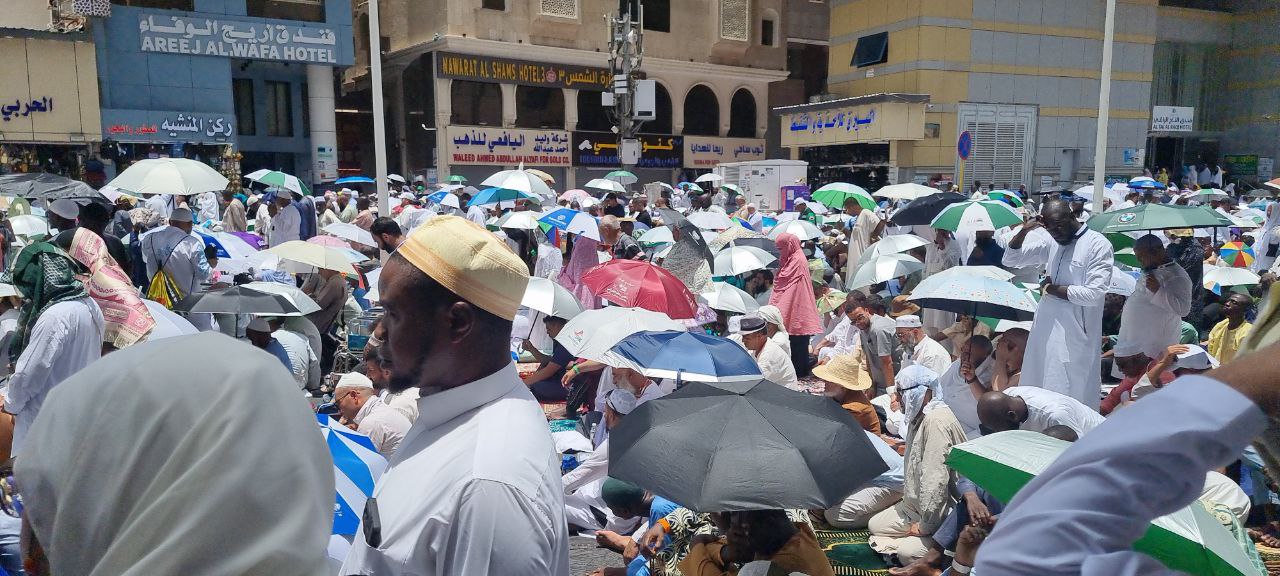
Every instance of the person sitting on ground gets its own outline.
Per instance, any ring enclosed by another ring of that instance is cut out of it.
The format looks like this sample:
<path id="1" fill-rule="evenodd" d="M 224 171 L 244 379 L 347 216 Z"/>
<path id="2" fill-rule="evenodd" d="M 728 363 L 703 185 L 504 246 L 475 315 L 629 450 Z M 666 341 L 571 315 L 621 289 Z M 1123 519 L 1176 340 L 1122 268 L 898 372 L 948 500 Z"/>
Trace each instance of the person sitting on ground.
<path id="1" fill-rule="evenodd" d="M 1233 293 L 1221 304 L 1221 311 L 1224 318 L 1213 327 L 1206 342 L 1202 343 L 1209 353 L 1222 362 L 1230 362 L 1235 356 L 1238 349 L 1253 327 L 1251 322 L 1246 321 L 1246 315 L 1253 304 L 1252 298 L 1245 294 Z"/>
<path id="2" fill-rule="evenodd" d="M 834 576 L 834 571 L 811 530 L 805 525 L 796 526 L 784 510 L 755 510 L 749 511 L 720 513 L 711 515 L 724 536 L 717 538 L 706 536 L 697 537 L 687 556 L 678 566 L 684 576 L 730 576 L 737 573 L 735 566 L 752 561 L 768 561 L 783 574 L 797 572 L 810 576 Z"/>
<path id="3" fill-rule="evenodd" d="M 282 364 L 291 375 L 293 373 L 292 362 L 288 353 L 283 346 L 273 335 L 274 331 L 265 318 L 255 316 L 246 327 L 246 339 L 254 346 L 263 350 L 279 359 Z"/>
<path id="4" fill-rule="evenodd" d="M 766 334 L 770 340 L 778 344 L 787 355 L 791 355 L 790 335 L 786 331 L 783 318 L 780 309 L 774 305 L 765 305 L 756 310 L 755 315 L 766 321 Z"/>
<path id="5" fill-rule="evenodd" d="M 607 436 L 596 449 L 580 459 L 578 466 L 561 477 L 564 486 L 565 516 L 570 526 L 586 531 L 608 530 L 617 534 L 624 525 L 634 529 L 634 524 L 628 524 L 620 517 L 604 513 L 610 508 L 602 498 L 601 487 L 608 475 L 609 453 Z M 602 424 L 607 429 L 614 429 L 638 404 L 636 396 L 627 390 L 615 388 L 605 397 Z"/>
<path id="6" fill-rule="evenodd" d="M 912 314 L 898 316 L 895 320 L 896 335 L 903 348 L 902 365 L 915 364 L 922 365 L 939 374 L 945 373 L 952 362 L 950 355 L 940 343 L 926 336 L 920 317 Z"/>
<path id="7" fill-rule="evenodd" d="M 647 518 L 649 525 L 655 525 L 663 518 L 677 509 L 679 505 L 642 489 L 630 483 L 613 478 L 606 478 L 601 489 L 602 499 L 613 515 L 621 519 Z M 624 560 L 628 565 L 624 568 L 601 568 L 592 573 L 592 576 L 648 576 L 651 572 L 650 565 L 651 559 L 642 555 L 635 540 L 602 531 L 596 535 L 599 541 L 625 545 L 621 552 Z M 659 553 L 672 545 L 671 539 L 667 536 L 658 549 Z"/>
<path id="8" fill-rule="evenodd" d="M 1119 341 L 1113 349 L 1114 367 L 1122 376 L 1120 383 L 1114 387 L 1102 401 L 1100 405 L 1100 411 L 1103 416 L 1107 416 L 1118 407 L 1133 400 L 1132 391 L 1140 381 L 1150 386 L 1150 382 L 1146 380 L 1147 374 L 1154 367 L 1155 362 L 1143 352 L 1138 342 L 1134 341 Z M 1158 387 L 1162 387 L 1176 378 L 1171 372 L 1163 372 L 1158 375 L 1159 381 Z"/>
<path id="9" fill-rule="evenodd" d="M 887 471 L 865 483 L 834 507 L 821 511 L 821 518 L 828 524 L 836 528 L 846 530 L 864 530 L 872 517 L 900 501 L 902 497 L 904 485 L 904 459 L 877 434 L 866 432 L 868 439 L 889 468 Z"/>
<path id="10" fill-rule="evenodd" d="M 1019 429 L 1042 432 L 1055 425 L 1064 425 L 1073 429 L 1079 436 L 1083 436 L 1102 423 L 1104 419 L 1101 415 L 1082 403 L 1066 395 L 1041 388 L 1025 386 L 1018 386 L 1001 392 L 993 391 L 983 394 L 979 400 L 977 410 L 982 426 L 993 432 Z"/>
<path id="11" fill-rule="evenodd" d="M 756 361 L 764 378 L 780 385 L 791 387 L 797 386 L 798 382 L 793 364 L 789 355 L 779 346 L 766 335 L 766 322 L 758 316 L 748 316 L 741 320 L 738 334 L 741 344 Z"/>
<path id="12" fill-rule="evenodd" d="M 879 417 L 866 393 L 872 386 L 869 374 L 864 370 L 860 356 L 847 354 L 834 357 L 831 361 L 813 368 L 813 375 L 824 381 L 825 387 L 824 394 L 838 403 L 868 432 L 879 435 L 882 429 Z"/>
<path id="13" fill-rule="evenodd" d="M 383 403 L 377 396 L 371 380 L 362 374 L 353 372 L 344 374 L 338 379 L 333 396 L 336 405 L 344 423 L 362 434 L 367 435 L 381 454 L 388 459 L 392 457 L 411 426 L 409 420 L 399 411 Z"/>
<path id="14" fill-rule="evenodd" d="M 310 344 L 304 336 L 283 328 L 283 322 L 279 317 L 267 321 L 272 330 L 271 336 L 283 347 L 290 360 L 293 376 L 300 388 L 309 392 L 318 393 L 321 385 L 321 374 L 319 352 L 312 349 Z"/>
<path id="15" fill-rule="evenodd" d="M 975 334 L 958 348 L 959 356 L 940 377 L 939 384 L 942 399 L 951 410 L 969 439 L 979 438 L 981 422 L 978 417 L 977 406 L 979 397 L 990 389 L 994 368 L 997 362 L 992 360 L 993 345 L 987 337 Z"/>
<path id="16" fill-rule="evenodd" d="M 389 253 L 394 252 L 404 241 L 402 230 L 398 223 L 394 219 L 387 217 L 380 217 L 373 221 L 369 228 L 370 232 L 373 236 L 378 249 Z"/>
<path id="17" fill-rule="evenodd" d="M 529 339 L 523 339 L 522 348 L 531 353 L 540 364 L 539 369 L 521 378 L 540 403 L 564 402 L 569 392 L 561 383 L 566 370 L 574 358 L 556 338 L 567 322 L 565 319 L 548 315 L 543 321 L 546 332 L 553 342 L 553 352 L 550 356 L 537 349 Z"/>

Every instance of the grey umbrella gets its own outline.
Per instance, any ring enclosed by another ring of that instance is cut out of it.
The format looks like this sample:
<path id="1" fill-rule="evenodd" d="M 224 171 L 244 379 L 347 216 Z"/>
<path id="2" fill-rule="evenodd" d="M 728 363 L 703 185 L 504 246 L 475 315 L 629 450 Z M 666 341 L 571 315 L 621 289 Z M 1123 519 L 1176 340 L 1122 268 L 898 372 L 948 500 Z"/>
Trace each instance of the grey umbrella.
<path id="1" fill-rule="evenodd" d="M 259 291 L 241 286 L 233 287 L 190 296 L 179 302 L 175 308 L 193 313 L 228 313 L 269 315 L 298 314 L 298 308 L 283 295 Z"/>
<path id="2" fill-rule="evenodd" d="M 629 414 L 610 435 L 610 475 L 635 484 L 696 511 L 728 511 L 788 508 L 814 509 L 831 507 L 888 468 L 858 423 L 844 409 L 828 398 L 797 392 L 765 380 L 746 382 L 708 383 L 693 382 L 665 397 L 647 402 Z"/>
<path id="3" fill-rule="evenodd" d="M 658 211 L 664 224 L 673 230 L 678 230 L 681 237 L 679 242 L 689 242 L 696 246 L 700 254 L 708 264 L 709 268 L 714 269 L 714 258 L 708 245 L 701 235 L 701 231 L 690 221 L 678 212 L 670 209 L 663 208 Z"/>
<path id="4" fill-rule="evenodd" d="M 101 198 L 100 194 L 86 183 L 54 174 L 42 173 L 23 173 L 0 176 L 0 194 L 26 198 L 36 198 L 49 200 L 67 198 Z"/>

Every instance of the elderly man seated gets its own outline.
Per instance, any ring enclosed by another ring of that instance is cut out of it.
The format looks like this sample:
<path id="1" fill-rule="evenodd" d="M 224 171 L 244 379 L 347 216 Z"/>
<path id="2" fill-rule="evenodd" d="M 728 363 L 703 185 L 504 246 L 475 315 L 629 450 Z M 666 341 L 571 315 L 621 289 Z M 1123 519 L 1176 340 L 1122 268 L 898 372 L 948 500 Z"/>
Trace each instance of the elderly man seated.
<path id="1" fill-rule="evenodd" d="M 756 361 L 764 378 L 773 382 L 784 386 L 793 387 L 798 384 L 796 373 L 790 357 L 781 347 L 767 336 L 766 329 L 766 322 L 758 316 L 748 316 L 741 319 L 738 336 L 742 345 Z"/>
<path id="2" fill-rule="evenodd" d="M 952 363 L 950 353 L 938 342 L 926 336 L 920 317 L 912 314 L 898 316 L 895 321 L 896 335 L 903 346 L 903 352 L 902 365 L 915 364 L 922 365 L 938 374 L 944 373 Z"/>
<path id="3" fill-rule="evenodd" d="M 363 434 L 369 436 L 377 450 L 385 457 L 390 459 L 412 425 L 406 416 L 398 410 L 387 405 L 377 396 L 371 380 L 362 374 L 353 372 L 342 375 L 338 381 L 333 397 L 343 421 L 348 426 Z"/>
<path id="4" fill-rule="evenodd" d="M 904 483 L 904 459 L 878 435 L 870 432 L 865 432 L 869 440 L 889 468 L 886 472 L 868 481 L 852 494 L 835 506 L 822 512 L 823 519 L 833 527 L 850 530 L 858 530 L 866 528 L 871 518 L 901 500 Z"/>

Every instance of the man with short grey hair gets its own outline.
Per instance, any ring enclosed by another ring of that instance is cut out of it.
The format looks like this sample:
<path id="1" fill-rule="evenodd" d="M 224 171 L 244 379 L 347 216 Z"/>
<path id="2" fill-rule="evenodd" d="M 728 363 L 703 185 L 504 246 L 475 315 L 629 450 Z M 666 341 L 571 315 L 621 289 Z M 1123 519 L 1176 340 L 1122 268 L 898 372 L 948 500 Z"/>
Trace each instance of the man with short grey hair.
<path id="1" fill-rule="evenodd" d="M 617 217 L 611 215 L 607 215 L 601 218 L 598 226 L 601 238 L 600 245 L 607 246 L 614 259 L 640 260 L 645 258 L 645 253 L 636 240 L 629 235 L 622 232 L 620 223 Z"/>

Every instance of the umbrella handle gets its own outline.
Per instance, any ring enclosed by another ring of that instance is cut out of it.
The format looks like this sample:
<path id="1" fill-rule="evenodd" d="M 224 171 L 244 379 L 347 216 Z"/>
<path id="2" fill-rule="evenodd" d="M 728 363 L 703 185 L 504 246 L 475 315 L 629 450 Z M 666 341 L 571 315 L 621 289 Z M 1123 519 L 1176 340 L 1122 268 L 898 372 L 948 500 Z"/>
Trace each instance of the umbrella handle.
<path id="1" fill-rule="evenodd" d="M 530 322 L 530 330 L 528 336 L 525 338 L 530 340 L 534 331 L 534 326 L 539 316 L 540 312 L 541 311 L 535 310 L 535 315 Z"/>
<path id="2" fill-rule="evenodd" d="M 677 369 L 676 381 L 675 388 L 678 389 L 681 387 L 682 381 L 682 375 L 683 369 Z"/>

